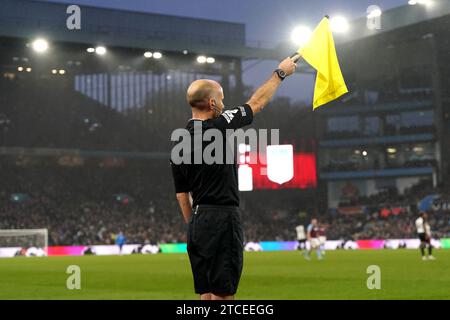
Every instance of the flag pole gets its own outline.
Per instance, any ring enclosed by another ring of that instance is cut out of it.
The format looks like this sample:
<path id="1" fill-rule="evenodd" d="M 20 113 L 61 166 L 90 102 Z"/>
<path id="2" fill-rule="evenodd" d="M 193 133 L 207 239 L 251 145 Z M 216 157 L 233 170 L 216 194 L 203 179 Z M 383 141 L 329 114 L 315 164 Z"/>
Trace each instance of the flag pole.
<path id="1" fill-rule="evenodd" d="M 297 63 L 301 56 L 297 53 L 295 53 L 289 57 L 292 58 L 294 63 Z"/>

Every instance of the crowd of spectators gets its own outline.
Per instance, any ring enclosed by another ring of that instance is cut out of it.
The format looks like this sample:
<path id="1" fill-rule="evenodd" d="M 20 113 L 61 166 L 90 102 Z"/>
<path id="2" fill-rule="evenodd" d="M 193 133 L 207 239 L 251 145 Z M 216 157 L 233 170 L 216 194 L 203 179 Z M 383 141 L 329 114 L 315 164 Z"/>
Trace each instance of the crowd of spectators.
<path id="1" fill-rule="evenodd" d="M 115 234 L 122 231 L 126 234 L 129 242 L 177 242 L 184 241 L 185 227 L 177 209 L 172 188 L 163 177 L 170 174 L 165 161 L 158 161 L 162 163 L 155 168 L 144 164 L 132 165 L 125 168 L 101 168 L 94 166 L 86 166 L 74 168 L 63 168 L 57 165 L 40 167 L 18 168 L 14 166 L 3 166 L 0 174 L 2 182 L 0 193 L 0 229 L 22 229 L 47 228 L 49 232 L 49 244 L 54 245 L 69 245 L 106 244 L 113 243 Z M 29 197 L 22 201 L 13 201 L 12 194 L 25 194 Z"/>
<path id="2" fill-rule="evenodd" d="M 361 207 L 362 214 L 348 216 L 336 214 L 334 215 L 327 215 L 323 222 L 333 227 L 328 228 L 330 237 L 335 238 L 343 237 L 344 234 L 352 239 L 361 239 L 416 238 L 416 232 L 414 221 L 419 216 L 420 206 L 420 201 L 429 195 L 436 195 L 442 202 L 450 204 L 450 189 L 441 187 L 433 187 L 430 181 L 424 180 L 405 190 L 402 195 L 395 187 L 386 188 L 373 196 L 360 196 L 345 203 L 340 203 L 340 207 Z M 430 224 L 434 237 L 439 238 L 443 238 L 450 237 L 450 208 L 443 206 L 436 208 L 430 208 L 426 211 L 429 213 Z"/>
<path id="3" fill-rule="evenodd" d="M 327 230 L 327 238 L 332 239 L 359 240 L 360 239 L 416 239 L 417 235 L 414 222 L 418 217 L 417 210 L 413 209 L 407 210 L 398 214 L 393 214 L 386 216 L 381 215 L 384 208 L 378 208 L 370 214 L 363 214 L 347 216 L 343 215 L 329 216 L 324 216 L 321 221 Z M 450 237 L 450 211 L 442 211 L 440 212 L 431 212 L 429 215 L 429 220 L 432 232 L 434 238 L 445 238 Z"/>
<path id="4" fill-rule="evenodd" d="M 0 192 L 0 229 L 24 229 L 47 228 L 49 232 L 49 245 L 74 245 L 113 244 L 116 234 L 121 231 L 125 234 L 128 243 L 169 243 L 186 242 L 186 228 L 173 192 L 168 164 L 164 161 L 156 165 L 132 164 L 119 168 L 100 168 L 92 165 L 73 168 L 66 168 L 54 165 L 24 168 L 13 166 L 2 166 L 0 174 L 2 181 Z M 325 228 L 328 239 L 368 239 L 415 238 L 414 221 L 418 213 L 417 200 L 426 195 L 437 191 L 427 186 L 420 186 L 407 191 L 404 195 L 400 195 L 394 190 L 388 190 L 375 196 L 359 198 L 359 203 L 367 208 L 365 213 L 350 215 L 338 213 L 317 212 L 314 200 L 299 199 L 298 192 L 286 190 L 255 191 L 242 196 L 242 217 L 246 241 L 286 241 L 295 239 L 295 226 L 301 223 L 307 224 L 312 216 L 316 216 Z M 450 211 L 440 210 L 430 213 L 430 223 L 436 237 L 450 237 Z M 27 195 L 24 201 L 14 201 L 11 196 L 18 193 Z"/>
<path id="5" fill-rule="evenodd" d="M 21 229 L 48 228 L 50 245 L 72 245 L 113 244 L 117 233 L 124 232 L 128 243 L 170 243 L 186 241 L 186 227 L 175 199 L 168 162 L 161 160 L 124 161 L 123 166 L 108 167 L 95 160 L 85 159 L 75 167 L 63 167 L 61 163 L 74 161 L 33 164 L 34 160 L 24 159 L 11 163 L 2 159 L 0 165 L 0 229 Z M 185 88 L 153 88 L 143 105 L 131 104 L 127 110 L 120 110 L 74 90 L 73 81 L 68 77 L 43 78 L 38 81 L 30 77 L 9 77 L 0 79 L 0 106 L 0 146 L 28 148 L 28 152 L 34 153 L 36 148 L 51 148 L 56 154 L 63 149 L 90 151 L 168 152 L 170 145 L 169 137 L 172 130 L 184 125 L 189 116 L 189 109 L 185 101 Z M 415 205 L 420 198 L 437 190 L 421 186 L 400 196 L 394 189 L 369 197 L 360 197 L 350 205 L 363 205 L 368 209 L 364 213 L 353 215 L 329 214 L 324 204 L 317 202 L 327 196 L 301 197 L 305 190 L 279 190 L 255 191 L 242 196 L 242 217 L 246 241 L 295 240 L 295 228 L 299 223 L 307 224 L 312 216 L 316 216 L 325 227 L 329 239 L 349 238 L 359 239 L 416 237 L 413 223 L 418 211 Z M 270 102 L 273 106 L 256 118 L 253 124 L 255 128 L 283 128 L 279 139 L 294 144 L 300 141 L 311 141 L 311 152 L 315 152 L 316 119 L 303 103 L 292 104 L 289 99 L 280 97 Z M 356 90 L 341 102 L 342 107 L 366 105 L 429 101 L 431 97 L 429 90 L 393 90 L 394 86 L 384 81 L 385 87 L 361 92 Z M 430 214 L 432 227 L 437 236 L 449 236 L 449 211 L 441 210 Z M 392 135 L 433 132 L 435 127 L 427 126 L 398 127 L 387 124 L 376 135 Z M 349 162 L 331 163 L 324 171 L 380 169 L 380 165 Z M 373 136 L 373 132 L 342 131 L 325 133 L 325 139 L 365 137 Z M 436 165 L 434 160 L 416 160 L 402 163 L 399 167 Z M 228 100 L 232 104 L 244 102 L 235 100 L 250 97 L 248 88 L 236 98 L 231 91 Z M 15 193 L 27 196 L 14 198 Z M 305 150 L 301 142 L 297 149 Z"/>

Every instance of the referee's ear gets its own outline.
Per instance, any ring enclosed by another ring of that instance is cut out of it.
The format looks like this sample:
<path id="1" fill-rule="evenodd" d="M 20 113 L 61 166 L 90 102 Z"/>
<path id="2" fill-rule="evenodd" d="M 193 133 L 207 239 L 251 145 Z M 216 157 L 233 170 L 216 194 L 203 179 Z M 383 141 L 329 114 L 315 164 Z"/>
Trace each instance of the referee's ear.
<path id="1" fill-rule="evenodd" d="M 210 98 L 208 102 L 210 110 L 214 111 L 214 114 L 216 114 L 216 116 L 220 115 L 221 111 L 216 105 L 216 100 L 214 98 Z"/>

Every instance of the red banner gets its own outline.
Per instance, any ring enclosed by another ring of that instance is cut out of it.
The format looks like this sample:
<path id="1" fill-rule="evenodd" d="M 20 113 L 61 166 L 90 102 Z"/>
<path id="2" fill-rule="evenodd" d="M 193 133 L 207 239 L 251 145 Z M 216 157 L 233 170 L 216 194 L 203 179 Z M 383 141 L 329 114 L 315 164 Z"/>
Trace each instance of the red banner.
<path id="1" fill-rule="evenodd" d="M 253 189 L 282 189 L 289 188 L 304 189 L 317 187 L 316 159 L 316 155 L 313 153 L 294 153 L 294 175 L 293 179 L 280 185 L 280 184 L 270 181 L 267 176 L 267 166 L 260 161 L 256 164 L 248 164 L 252 168 L 253 176 Z"/>

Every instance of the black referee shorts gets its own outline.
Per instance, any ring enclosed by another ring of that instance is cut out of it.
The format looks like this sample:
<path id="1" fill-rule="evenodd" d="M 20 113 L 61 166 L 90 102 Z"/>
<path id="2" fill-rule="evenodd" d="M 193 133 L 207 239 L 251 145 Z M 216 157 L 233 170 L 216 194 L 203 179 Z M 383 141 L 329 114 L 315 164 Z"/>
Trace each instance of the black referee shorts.
<path id="1" fill-rule="evenodd" d="M 212 293 L 218 295 L 233 295 L 236 293 L 242 271 L 243 263 L 243 234 L 240 217 L 240 212 L 237 207 L 200 205 L 190 220 L 188 231 L 188 239 L 187 248 L 193 274 L 195 291 L 197 294 Z"/>
<path id="2" fill-rule="evenodd" d="M 430 243 L 431 241 L 431 239 L 425 235 L 427 234 L 425 233 L 418 233 L 419 238 L 421 242 L 423 242 Z"/>

